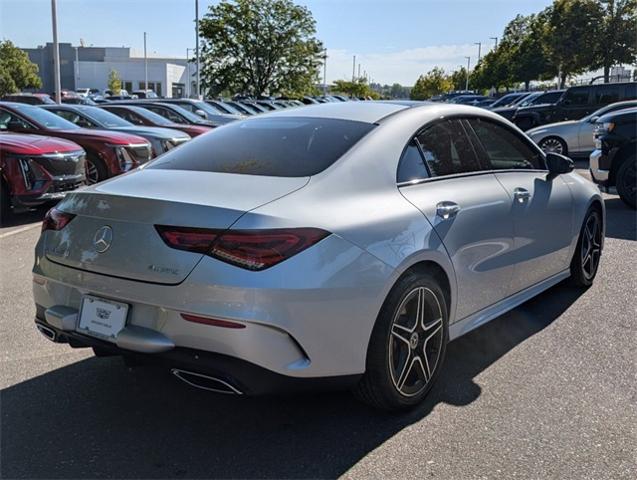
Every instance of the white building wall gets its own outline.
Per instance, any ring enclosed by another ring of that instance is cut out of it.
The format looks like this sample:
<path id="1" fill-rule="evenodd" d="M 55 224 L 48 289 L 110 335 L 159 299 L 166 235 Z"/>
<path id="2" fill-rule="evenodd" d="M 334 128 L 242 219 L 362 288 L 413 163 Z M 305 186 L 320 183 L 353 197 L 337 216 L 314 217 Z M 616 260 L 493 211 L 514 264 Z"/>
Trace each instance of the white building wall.
<path id="1" fill-rule="evenodd" d="M 132 58 L 110 59 L 103 62 L 90 62 L 80 61 L 76 70 L 78 76 L 77 86 L 83 88 L 98 88 L 103 90 L 108 88 L 108 77 L 111 70 L 117 71 L 122 81 L 122 87 L 126 89 L 126 82 L 132 83 L 132 90 L 141 89 L 140 84 L 144 82 L 145 75 L 144 70 L 144 58 Z M 187 81 L 186 74 L 186 61 L 181 59 L 166 59 L 148 58 L 148 84 L 161 82 L 161 96 L 172 97 L 173 83 L 186 85 Z"/>

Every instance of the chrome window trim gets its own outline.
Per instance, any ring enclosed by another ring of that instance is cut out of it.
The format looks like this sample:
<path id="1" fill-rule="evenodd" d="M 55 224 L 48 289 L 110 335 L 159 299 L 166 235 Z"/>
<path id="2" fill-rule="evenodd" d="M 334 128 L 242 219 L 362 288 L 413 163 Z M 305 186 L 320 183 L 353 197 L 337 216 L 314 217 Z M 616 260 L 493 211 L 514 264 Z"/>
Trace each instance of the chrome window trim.
<path id="1" fill-rule="evenodd" d="M 520 173 L 524 172 L 533 173 L 542 173 L 549 174 L 548 170 L 538 169 L 493 169 L 489 170 L 483 170 L 471 172 L 467 172 L 449 175 L 445 175 L 437 177 L 432 177 L 424 179 L 419 179 L 406 182 L 397 183 L 398 188 L 413 186 L 436 181 L 443 181 L 443 180 L 477 176 L 478 175 L 504 173 Z"/>

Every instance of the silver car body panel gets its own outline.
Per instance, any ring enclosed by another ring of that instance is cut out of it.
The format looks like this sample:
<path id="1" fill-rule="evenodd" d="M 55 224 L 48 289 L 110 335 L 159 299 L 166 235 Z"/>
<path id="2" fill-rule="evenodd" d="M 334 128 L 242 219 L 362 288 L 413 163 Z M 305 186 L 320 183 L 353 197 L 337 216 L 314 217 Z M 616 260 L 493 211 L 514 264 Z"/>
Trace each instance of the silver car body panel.
<path id="1" fill-rule="evenodd" d="M 557 137 L 562 139 L 567 145 L 568 154 L 579 155 L 588 155 L 594 148 L 593 128 L 594 124 L 584 120 L 577 120 L 575 121 L 566 121 L 542 126 L 528 130 L 526 133 L 534 142 L 538 144 L 544 139 L 550 137 Z"/>
<path id="2" fill-rule="evenodd" d="M 401 153 L 414 134 L 431 121 L 450 115 L 481 116 L 516 128 L 496 114 L 478 108 L 446 104 L 349 102 L 324 104 L 258 116 L 319 116 L 377 123 L 377 127 L 328 168 L 313 177 L 285 178 L 169 170 L 141 169 L 69 195 L 57 208 L 79 215 L 59 232 L 46 231 L 37 243 L 33 285 L 36 304 L 48 308 L 60 305 L 79 310 L 83 294 L 98 296 L 130 304 L 128 324 L 157 331 L 176 345 L 226 354 L 291 377 L 322 377 L 363 373 L 371 330 L 387 295 L 400 276 L 418 264 L 435 263 L 448 277 L 450 332 L 454 339 L 554 284 L 566 275 L 584 216 L 592 202 L 602 200 L 596 186 L 573 173 L 552 177 L 547 171 L 488 172 L 433 180 L 414 185 L 397 187 L 396 172 Z M 261 272 L 248 271 L 206 256 L 167 248 L 154 231 L 153 224 L 242 229 L 313 227 L 332 232 L 327 238 L 287 260 Z M 113 257 L 101 259 L 91 243 L 97 229 L 106 224 L 113 228 Z M 226 329 L 185 321 L 180 312 L 240 322 L 245 329 Z M 455 200 L 463 208 L 452 222 L 443 221 L 434 214 L 435 205 L 442 200 Z M 522 184 L 532 192 L 525 204 L 516 204 L 509 190 Z M 146 262 L 159 268 L 148 270 Z"/>

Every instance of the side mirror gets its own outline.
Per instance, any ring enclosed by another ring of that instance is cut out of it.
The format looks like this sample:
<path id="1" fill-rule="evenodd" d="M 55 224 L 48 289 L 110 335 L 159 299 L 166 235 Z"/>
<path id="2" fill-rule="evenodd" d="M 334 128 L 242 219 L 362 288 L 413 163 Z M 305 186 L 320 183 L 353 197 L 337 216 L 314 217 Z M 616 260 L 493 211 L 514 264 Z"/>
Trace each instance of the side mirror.
<path id="1" fill-rule="evenodd" d="M 201 117 L 201 118 L 206 119 L 208 118 L 206 112 L 200 109 L 196 109 L 194 113 Z"/>
<path id="2" fill-rule="evenodd" d="M 546 160 L 549 172 L 555 175 L 563 174 L 571 172 L 574 170 L 574 163 L 570 158 L 560 154 L 552 152 L 548 152 L 546 155 Z"/>

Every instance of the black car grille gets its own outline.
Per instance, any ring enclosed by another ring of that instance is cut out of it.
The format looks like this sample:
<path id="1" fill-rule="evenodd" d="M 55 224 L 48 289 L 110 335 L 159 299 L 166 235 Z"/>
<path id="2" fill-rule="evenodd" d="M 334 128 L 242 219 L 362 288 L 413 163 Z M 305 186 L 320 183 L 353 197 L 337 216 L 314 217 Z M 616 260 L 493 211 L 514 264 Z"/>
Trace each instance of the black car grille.
<path id="1" fill-rule="evenodd" d="M 85 155 L 84 151 L 73 152 L 51 155 L 47 155 L 35 157 L 30 157 L 45 169 L 50 175 L 55 176 L 77 175 L 85 173 Z"/>

